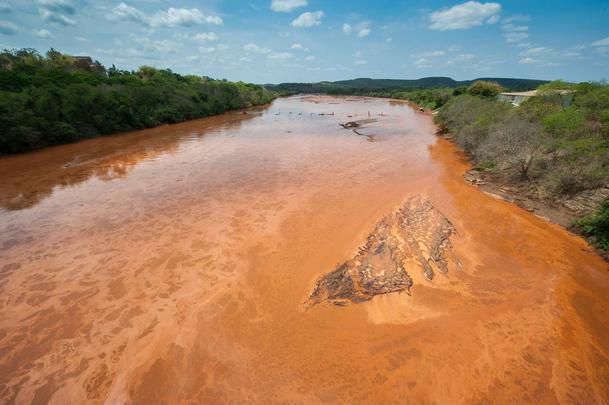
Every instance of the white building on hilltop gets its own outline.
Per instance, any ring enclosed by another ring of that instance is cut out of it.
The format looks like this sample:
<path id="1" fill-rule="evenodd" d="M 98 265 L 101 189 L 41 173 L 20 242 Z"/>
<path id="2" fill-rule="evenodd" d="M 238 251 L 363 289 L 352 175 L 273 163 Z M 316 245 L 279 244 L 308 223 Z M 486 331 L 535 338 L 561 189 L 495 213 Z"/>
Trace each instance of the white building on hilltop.
<path id="1" fill-rule="evenodd" d="M 519 92 L 505 92 L 501 93 L 497 96 L 499 101 L 503 101 L 510 102 L 514 106 L 518 106 L 525 101 L 533 97 L 538 95 L 538 90 L 531 90 L 533 91 Z M 562 101 L 563 107 L 566 107 L 570 105 L 572 101 L 574 91 L 570 90 L 549 90 L 542 93 L 545 95 L 559 95 Z"/>

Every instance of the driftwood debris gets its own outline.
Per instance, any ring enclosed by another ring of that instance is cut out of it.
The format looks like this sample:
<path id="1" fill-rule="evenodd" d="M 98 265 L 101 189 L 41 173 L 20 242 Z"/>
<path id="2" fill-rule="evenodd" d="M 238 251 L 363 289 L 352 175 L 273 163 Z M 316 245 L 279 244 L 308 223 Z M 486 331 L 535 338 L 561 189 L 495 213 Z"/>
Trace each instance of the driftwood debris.
<path id="1" fill-rule="evenodd" d="M 351 121 L 344 123 L 339 123 L 340 126 L 346 129 L 351 129 L 360 127 L 363 125 L 379 121 L 376 119 L 364 119 L 362 120 Z"/>
<path id="2" fill-rule="evenodd" d="M 412 271 L 418 268 L 428 280 L 432 280 L 437 272 L 448 274 L 448 262 L 447 258 L 451 258 L 456 267 L 461 268 L 461 262 L 452 254 L 450 238 L 456 231 L 451 222 L 433 206 L 429 200 L 416 196 L 411 198 L 395 212 L 386 216 L 378 222 L 364 244 L 353 258 L 341 264 L 333 271 L 324 275 L 318 279 L 305 303 L 305 307 L 309 308 L 319 303 L 326 302 L 339 306 L 367 301 L 377 295 L 403 291 L 409 294 L 414 281 L 406 270 Z"/>
<path id="3" fill-rule="evenodd" d="M 374 135 L 369 135 L 358 132 L 356 128 L 358 128 L 365 124 L 376 122 L 378 120 L 373 118 L 371 119 L 366 119 L 354 121 L 350 121 L 345 123 L 339 123 L 339 125 L 345 129 L 350 129 L 356 134 L 360 136 L 366 136 L 368 141 L 373 142 L 375 139 Z"/>

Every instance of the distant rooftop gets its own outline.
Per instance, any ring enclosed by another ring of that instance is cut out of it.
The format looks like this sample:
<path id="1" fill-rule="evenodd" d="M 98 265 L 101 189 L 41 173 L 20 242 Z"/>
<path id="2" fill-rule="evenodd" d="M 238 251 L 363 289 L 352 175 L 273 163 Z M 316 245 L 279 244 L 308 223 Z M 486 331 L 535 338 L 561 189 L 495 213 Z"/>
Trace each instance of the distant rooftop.
<path id="1" fill-rule="evenodd" d="M 532 91 L 518 92 L 503 92 L 499 94 L 506 96 L 521 97 L 532 97 L 537 95 L 537 90 L 530 90 Z"/>
<path id="2" fill-rule="evenodd" d="M 523 102 L 528 99 L 537 95 L 539 91 L 535 90 L 530 91 L 520 92 L 503 92 L 498 95 L 498 99 L 504 101 L 510 102 L 513 106 L 519 106 Z M 563 100 L 563 104 L 565 107 L 571 104 L 572 98 L 573 90 L 548 90 L 543 93 L 546 94 L 559 94 Z"/>
<path id="3" fill-rule="evenodd" d="M 501 95 L 508 96 L 519 97 L 517 96 L 524 97 L 532 97 L 537 95 L 538 91 L 536 90 L 530 90 L 532 91 L 518 92 L 504 92 L 500 93 Z M 555 94 L 557 93 L 561 95 L 570 94 L 575 92 L 572 90 L 561 90 L 557 89 L 555 90 L 547 90 L 543 93 L 551 93 Z"/>

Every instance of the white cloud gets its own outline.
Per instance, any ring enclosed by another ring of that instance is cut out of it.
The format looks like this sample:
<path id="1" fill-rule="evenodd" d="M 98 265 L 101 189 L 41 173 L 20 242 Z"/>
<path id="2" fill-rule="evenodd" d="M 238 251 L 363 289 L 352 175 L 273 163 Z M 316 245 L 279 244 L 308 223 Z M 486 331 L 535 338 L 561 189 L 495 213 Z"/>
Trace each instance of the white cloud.
<path id="1" fill-rule="evenodd" d="M 565 58 L 579 58 L 581 57 L 581 53 L 573 50 L 569 50 L 562 52 L 560 55 Z"/>
<path id="2" fill-rule="evenodd" d="M 292 21 L 291 25 L 295 27 L 305 28 L 309 27 L 318 26 L 321 24 L 321 20 L 325 15 L 323 11 L 318 11 L 314 12 L 308 12 L 302 13 L 299 17 Z"/>
<path id="3" fill-rule="evenodd" d="M 51 32 L 45 29 L 41 29 L 39 30 L 34 32 L 34 35 L 40 38 L 44 39 L 48 39 L 52 37 Z"/>
<path id="4" fill-rule="evenodd" d="M 167 53 L 175 53 L 184 45 L 180 42 L 172 41 L 167 39 L 161 40 L 151 39 L 145 36 L 141 36 L 131 35 L 132 41 L 136 43 L 140 46 L 140 49 L 150 54 Z"/>
<path id="5" fill-rule="evenodd" d="M 537 64 L 540 62 L 536 59 L 530 58 L 531 57 L 527 57 L 520 60 L 519 61 L 520 64 Z"/>
<path id="6" fill-rule="evenodd" d="M 450 8 L 435 12 L 430 15 L 431 24 L 429 28 L 435 30 L 451 30 L 466 29 L 482 25 L 485 23 L 492 24 L 499 21 L 499 15 L 501 11 L 501 5 L 498 3 L 480 3 L 476 1 L 469 1 Z"/>
<path id="7" fill-rule="evenodd" d="M 422 58 L 437 57 L 442 56 L 446 54 L 446 52 L 442 50 L 434 50 L 432 51 L 428 51 L 411 55 L 412 57 L 417 58 Z"/>
<path id="8" fill-rule="evenodd" d="M 239 61 L 242 62 L 246 62 L 248 63 L 254 61 L 251 58 L 247 57 L 244 56 L 244 57 L 239 58 Z"/>
<path id="9" fill-rule="evenodd" d="M 520 25 L 515 25 L 511 23 L 507 23 L 502 25 L 502 30 L 506 31 L 507 32 L 521 32 L 528 31 L 529 27 L 528 26 Z"/>
<path id="10" fill-rule="evenodd" d="M 553 50 L 552 48 L 540 47 L 534 47 L 536 48 L 531 48 L 526 50 L 521 53 L 522 56 L 526 56 L 537 55 L 546 54 L 552 52 Z"/>
<path id="11" fill-rule="evenodd" d="M 72 1 L 66 0 L 38 0 L 37 3 L 43 8 L 52 12 L 71 15 L 75 14 L 76 10 L 75 6 L 72 3 Z"/>
<path id="12" fill-rule="evenodd" d="M 573 49 L 573 47 L 565 49 L 555 50 L 554 48 L 544 47 L 531 47 L 520 52 L 520 58 L 519 63 L 524 64 L 543 66 L 546 67 L 559 66 L 561 61 L 580 58 L 580 53 Z"/>
<path id="13" fill-rule="evenodd" d="M 208 54 L 210 53 L 214 53 L 216 50 L 216 48 L 214 47 L 200 47 L 198 48 L 200 52 Z"/>
<path id="14" fill-rule="evenodd" d="M 498 14 L 490 17 L 486 20 L 486 24 L 493 24 L 497 23 L 500 19 L 500 15 Z"/>
<path id="15" fill-rule="evenodd" d="M 505 32 L 503 35 L 507 43 L 517 43 L 521 42 L 525 40 L 529 37 L 529 34 L 525 32 Z"/>
<path id="16" fill-rule="evenodd" d="M 524 21 L 528 21 L 530 20 L 530 16 L 521 14 L 516 14 L 518 15 L 513 15 L 509 17 L 502 19 L 502 23 L 505 24 L 515 22 Z"/>
<path id="17" fill-rule="evenodd" d="M 387 37 L 389 38 L 386 38 L 385 42 L 388 43 L 392 42 L 392 38 L 391 37 Z"/>
<path id="18" fill-rule="evenodd" d="M 108 16 L 109 19 L 115 21 L 129 21 L 139 23 L 153 28 L 164 27 L 172 28 L 177 27 L 187 27 L 197 25 L 209 24 L 214 25 L 223 25 L 223 21 L 220 17 L 203 13 L 196 8 L 189 9 L 181 8 L 170 8 L 166 11 L 159 11 L 151 16 L 148 15 L 134 7 L 128 5 L 123 2 L 113 8 Z"/>
<path id="19" fill-rule="evenodd" d="M 308 0 L 271 0 L 271 10 L 277 12 L 289 12 L 297 8 L 303 7 L 308 5 Z"/>
<path id="20" fill-rule="evenodd" d="M 596 47 L 600 47 L 609 46 L 609 37 L 593 42 L 591 45 Z"/>
<path id="21" fill-rule="evenodd" d="M 309 56 L 308 56 L 304 59 L 307 61 L 312 61 L 316 60 L 316 57 L 311 55 Z"/>
<path id="22" fill-rule="evenodd" d="M 368 28 L 363 28 L 358 32 L 357 37 L 360 38 L 368 36 L 371 32 L 372 31 Z"/>
<path id="23" fill-rule="evenodd" d="M 170 8 L 166 11 L 159 11 L 151 18 L 150 25 L 153 27 L 175 27 L 179 26 L 186 27 L 196 25 L 208 24 L 217 25 L 223 25 L 223 20 L 217 16 L 204 14 L 196 8 L 190 9 L 178 8 L 180 9 Z"/>
<path id="24" fill-rule="evenodd" d="M 215 41 L 219 39 L 218 35 L 213 32 L 208 32 L 210 33 L 199 33 L 193 36 L 193 40 L 194 39 L 198 41 Z"/>
<path id="25" fill-rule="evenodd" d="M 346 23 L 344 23 L 342 27 L 342 32 L 348 35 L 352 32 L 352 26 L 350 24 Z"/>
<path id="26" fill-rule="evenodd" d="M 309 49 L 298 43 L 296 43 L 292 45 L 291 48 L 293 50 L 305 51 L 305 52 L 309 51 Z"/>
<path id="27" fill-rule="evenodd" d="M 363 56 L 363 52 L 358 50 L 358 51 L 355 52 L 354 55 L 355 58 L 361 58 Z"/>
<path id="28" fill-rule="evenodd" d="M 72 26 L 76 24 L 74 20 L 68 17 L 63 14 L 51 11 L 47 9 L 40 9 L 39 11 L 41 16 L 44 21 L 54 23 L 65 26 Z"/>
<path id="29" fill-rule="evenodd" d="M 515 44 L 512 46 L 521 47 L 519 44 L 526 40 L 529 36 L 529 25 L 522 25 L 514 24 L 514 22 L 529 21 L 530 17 L 523 15 L 515 15 L 510 17 L 503 19 L 501 28 L 503 32 L 503 36 L 505 40 L 508 44 Z"/>
<path id="30" fill-rule="evenodd" d="M 461 54 L 457 55 L 454 59 L 457 61 L 464 61 L 473 59 L 475 56 L 476 55 L 469 53 L 465 53 L 467 54 Z"/>
<path id="31" fill-rule="evenodd" d="M 1 21 L 0 19 L 0 34 L 9 35 L 13 35 L 17 33 L 19 29 L 16 25 L 10 22 L 6 21 Z"/>
<path id="32" fill-rule="evenodd" d="M 596 46 L 594 49 L 594 52 L 602 56 L 609 56 L 609 47 L 600 46 Z"/>
<path id="33" fill-rule="evenodd" d="M 44 21 L 54 23 L 65 26 L 72 26 L 77 23 L 71 18 L 67 16 L 76 14 L 76 8 L 71 0 L 37 0 L 36 2 L 40 7 L 38 11 Z"/>
<path id="34" fill-rule="evenodd" d="M 174 32 L 173 37 L 173 38 L 181 40 L 185 40 L 190 38 L 188 34 L 180 32 Z M 193 39 L 195 39 L 194 36 Z"/>
<path id="35" fill-rule="evenodd" d="M 280 52 L 278 53 L 273 53 L 268 55 L 269 60 L 270 59 L 281 60 L 285 60 L 293 58 L 295 56 L 291 53 L 287 52 Z"/>
<path id="36" fill-rule="evenodd" d="M 246 44 L 243 48 L 246 52 L 250 53 L 265 54 L 269 54 L 271 51 L 271 49 L 267 48 L 260 47 L 255 44 L 251 43 L 250 44 Z"/>
<path id="37" fill-rule="evenodd" d="M 433 66 L 429 60 L 425 58 L 419 58 L 413 62 L 413 65 L 418 68 L 428 68 Z"/>
<path id="38" fill-rule="evenodd" d="M 134 7 L 128 5 L 124 3 L 120 3 L 112 9 L 111 14 L 107 15 L 109 19 L 115 21 L 128 21 L 146 24 L 148 19 L 146 15 L 142 12 Z"/>
<path id="39" fill-rule="evenodd" d="M 357 60 L 353 63 L 356 65 L 366 65 L 368 62 L 365 60 Z"/>

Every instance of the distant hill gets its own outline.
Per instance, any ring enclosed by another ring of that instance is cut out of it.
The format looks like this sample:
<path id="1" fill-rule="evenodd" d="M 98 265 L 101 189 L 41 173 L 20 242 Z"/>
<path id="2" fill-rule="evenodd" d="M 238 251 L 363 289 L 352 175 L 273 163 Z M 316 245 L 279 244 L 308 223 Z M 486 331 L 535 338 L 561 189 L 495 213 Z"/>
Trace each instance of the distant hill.
<path id="1" fill-rule="evenodd" d="M 478 80 L 493 81 L 510 90 L 517 91 L 521 91 L 532 90 L 543 84 L 548 83 L 548 81 L 540 80 L 509 78 L 481 78 L 472 80 L 458 81 L 448 77 L 428 77 L 424 78 L 408 80 L 404 79 L 382 79 L 360 78 L 355 79 L 330 82 L 327 81 L 314 83 L 283 83 L 275 85 L 266 85 L 267 88 L 278 91 L 286 92 L 309 93 L 333 93 L 348 92 L 352 90 L 397 90 L 420 89 L 443 88 L 455 88 L 461 86 L 468 86 Z"/>

